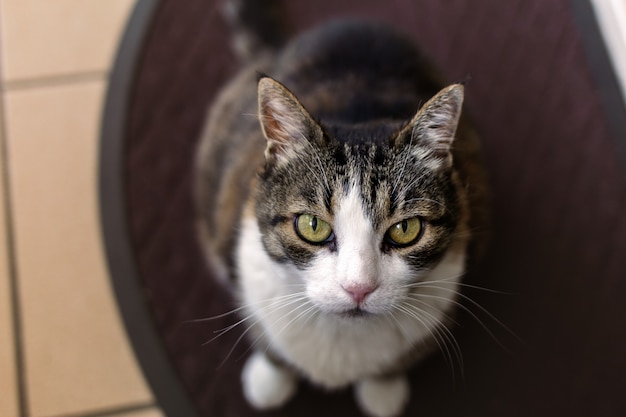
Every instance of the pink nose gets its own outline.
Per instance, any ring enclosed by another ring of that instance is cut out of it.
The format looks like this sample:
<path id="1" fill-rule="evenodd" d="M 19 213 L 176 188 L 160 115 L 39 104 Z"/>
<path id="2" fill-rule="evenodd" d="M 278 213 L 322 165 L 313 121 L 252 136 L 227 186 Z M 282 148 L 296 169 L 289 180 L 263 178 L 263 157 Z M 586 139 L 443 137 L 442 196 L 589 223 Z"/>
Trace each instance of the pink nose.
<path id="1" fill-rule="evenodd" d="M 351 298 L 358 304 L 362 303 L 366 297 L 374 291 L 377 287 L 377 285 L 360 283 L 350 284 L 341 287 L 351 296 Z"/>

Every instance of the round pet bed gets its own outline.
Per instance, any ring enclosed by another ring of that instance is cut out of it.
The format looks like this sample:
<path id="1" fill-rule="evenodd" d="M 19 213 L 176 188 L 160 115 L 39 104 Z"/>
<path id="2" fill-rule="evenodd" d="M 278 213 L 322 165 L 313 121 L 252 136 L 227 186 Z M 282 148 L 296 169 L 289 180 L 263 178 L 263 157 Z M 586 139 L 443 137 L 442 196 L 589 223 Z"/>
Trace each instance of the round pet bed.
<path id="1" fill-rule="evenodd" d="M 493 220 L 490 246 L 485 261 L 467 276 L 462 305 L 454 332 L 463 354 L 464 366 L 448 363 L 444 354 L 434 355 L 411 371 L 412 399 L 404 415 L 439 416 L 555 416 L 626 416 L 626 278 L 626 157 L 626 113 L 587 1 L 547 0 L 476 1 L 454 0 L 425 0 L 355 1 L 281 1 L 284 17 L 295 34 L 331 17 L 358 16 L 388 22 L 409 33 L 439 67 L 448 81 L 468 80 L 465 104 L 482 136 L 493 193 Z M 220 315 L 234 307 L 227 293 L 214 282 L 196 240 L 192 193 L 194 152 L 209 104 L 238 67 L 230 49 L 229 29 L 221 18 L 219 2 L 203 0 L 140 0 L 130 21 L 113 71 L 103 123 L 100 175 L 103 231 L 114 289 L 135 351 L 159 404 L 168 416 L 256 416 L 243 398 L 238 377 L 249 347 L 239 327 L 208 343 L 217 332 L 238 320 L 232 315 L 201 323 L 193 320 Z M 263 414 L 270 416 L 359 416 L 350 389 L 328 394 L 303 382 L 296 398 L 283 409 Z"/>

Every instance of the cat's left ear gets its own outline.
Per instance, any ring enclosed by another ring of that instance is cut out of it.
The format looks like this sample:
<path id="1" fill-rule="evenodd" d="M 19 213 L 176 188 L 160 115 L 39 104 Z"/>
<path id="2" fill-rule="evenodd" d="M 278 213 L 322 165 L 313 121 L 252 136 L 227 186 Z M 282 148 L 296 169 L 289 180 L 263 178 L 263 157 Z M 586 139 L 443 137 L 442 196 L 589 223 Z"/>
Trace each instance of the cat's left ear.
<path id="1" fill-rule="evenodd" d="M 320 140 L 323 136 L 322 130 L 318 123 L 314 121 L 308 112 L 294 95 L 285 87 L 277 81 L 268 77 L 262 77 L 258 83 L 258 95 L 259 117 L 264 135 L 267 141 L 267 146 L 265 152 L 267 162 L 271 164 L 284 162 L 303 154 L 304 150 L 314 142 Z"/>
<path id="2" fill-rule="evenodd" d="M 410 143 L 413 151 L 418 153 L 422 159 L 428 158 L 436 168 L 450 168 L 452 161 L 452 156 L 450 151 L 461 114 L 464 95 L 464 87 L 460 84 L 453 84 L 441 90 L 421 108 L 408 125 L 400 132 L 398 139 L 401 145 Z"/>

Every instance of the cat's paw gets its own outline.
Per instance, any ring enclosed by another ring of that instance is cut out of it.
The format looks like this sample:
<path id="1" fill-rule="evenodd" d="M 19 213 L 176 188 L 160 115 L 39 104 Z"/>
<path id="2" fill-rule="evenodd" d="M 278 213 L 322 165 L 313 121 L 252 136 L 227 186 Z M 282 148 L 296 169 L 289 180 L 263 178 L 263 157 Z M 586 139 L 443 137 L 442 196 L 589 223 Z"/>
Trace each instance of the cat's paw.
<path id="1" fill-rule="evenodd" d="M 409 383 L 407 379 L 404 375 L 400 375 L 390 378 L 375 378 L 362 380 L 356 384 L 355 391 L 357 403 L 366 414 L 373 417 L 393 417 L 401 414 L 409 400 Z"/>
<path id="2" fill-rule="evenodd" d="M 246 398 L 251 405 L 256 408 L 262 410 L 277 408 L 283 405 L 293 396 L 296 391 L 297 385 L 297 378 L 291 371 L 272 362 L 262 352 L 255 352 L 247 361 L 244 367 L 242 374 L 243 391 Z"/>

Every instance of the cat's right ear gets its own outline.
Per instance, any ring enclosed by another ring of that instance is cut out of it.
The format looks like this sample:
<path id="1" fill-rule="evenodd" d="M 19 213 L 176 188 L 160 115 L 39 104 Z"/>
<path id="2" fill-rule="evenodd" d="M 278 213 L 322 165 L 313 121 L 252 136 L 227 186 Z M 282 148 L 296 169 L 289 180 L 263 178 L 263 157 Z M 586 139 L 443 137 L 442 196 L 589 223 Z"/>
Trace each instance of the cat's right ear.
<path id="1" fill-rule="evenodd" d="M 298 157 L 310 145 L 311 141 L 317 140 L 323 136 L 322 129 L 313 119 L 307 111 L 290 91 L 280 83 L 269 77 L 262 77 L 258 82 L 258 98 L 259 118 L 263 133 L 267 141 L 265 155 L 267 162 L 271 164 L 283 162 Z"/>

